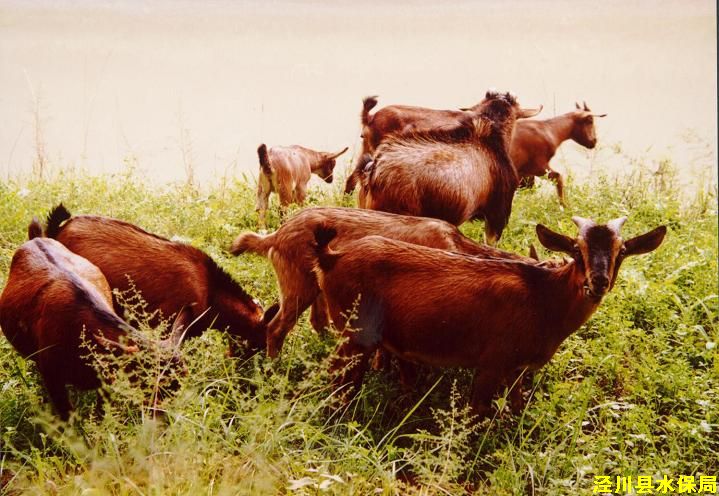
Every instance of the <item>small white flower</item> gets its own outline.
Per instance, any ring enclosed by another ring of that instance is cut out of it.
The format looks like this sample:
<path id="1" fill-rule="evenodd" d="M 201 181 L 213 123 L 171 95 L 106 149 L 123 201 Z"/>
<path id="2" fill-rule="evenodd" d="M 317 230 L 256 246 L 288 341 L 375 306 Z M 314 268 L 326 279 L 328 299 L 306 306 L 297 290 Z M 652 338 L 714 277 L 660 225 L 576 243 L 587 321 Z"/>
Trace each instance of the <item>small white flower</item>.
<path id="1" fill-rule="evenodd" d="M 332 474 L 321 474 L 321 476 L 339 483 L 344 483 L 344 480 L 340 477 L 336 475 Z"/>
<path id="2" fill-rule="evenodd" d="M 315 485 L 315 480 L 310 477 L 305 477 L 295 480 L 289 480 L 288 490 L 293 491 L 297 490 L 310 485 Z"/>

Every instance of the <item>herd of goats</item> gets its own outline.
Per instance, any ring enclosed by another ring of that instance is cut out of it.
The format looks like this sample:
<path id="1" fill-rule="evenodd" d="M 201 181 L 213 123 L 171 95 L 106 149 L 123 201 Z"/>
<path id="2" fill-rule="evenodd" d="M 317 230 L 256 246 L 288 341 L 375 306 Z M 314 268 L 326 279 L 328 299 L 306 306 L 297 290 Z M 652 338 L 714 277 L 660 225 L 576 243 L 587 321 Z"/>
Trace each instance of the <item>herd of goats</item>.
<path id="1" fill-rule="evenodd" d="M 556 181 L 560 202 L 564 203 L 562 177 L 548 165 L 558 146 L 569 138 L 591 149 L 596 143 L 594 115 L 585 103 L 569 113 L 547 120 L 525 120 L 542 110 L 521 108 L 513 94 L 489 91 L 478 105 L 453 112 L 393 105 L 370 114 L 377 97 L 365 98 L 362 113 L 363 149 L 346 184 L 347 193 L 358 187 L 359 208 L 306 208 L 287 220 L 272 234 L 242 233 L 231 243 L 232 254 L 253 253 L 269 257 L 277 276 L 281 301 L 265 310 L 204 252 L 190 245 L 165 239 L 121 220 L 93 215 L 72 215 L 61 203 L 50 212 L 44 226 L 34 217 L 28 228 L 29 239 L 15 252 L 0 303 L 0 328 L 20 354 L 35 361 L 55 410 L 65 420 L 72 409 L 66 386 L 95 390 L 102 383 L 88 346 L 100 353 L 132 357 L 152 347 L 167 350 L 171 365 L 183 368 L 178 349 L 182 342 L 212 327 L 229 333 L 231 355 L 264 352 L 277 358 L 286 336 L 309 306 L 312 327 L 322 334 L 331 323 L 343 335 L 331 363 L 336 388 L 343 387 L 346 399 L 359 389 L 369 366 L 396 358 L 402 383 L 411 387 L 416 365 L 475 369 L 470 405 L 479 417 L 490 415 L 493 397 L 506 385 L 513 412 L 523 408 L 522 374 L 547 364 L 562 342 L 588 320 L 613 285 L 625 257 L 652 252 L 662 243 L 667 229 L 663 226 L 625 241 L 619 233 L 626 216 L 602 224 L 573 216 L 579 234 L 573 238 L 536 225 L 539 242 L 549 250 L 568 254 L 568 259 L 544 261 L 494 248 L 508 221 L 515 189 L 546 173 Z M 260 229 L 264 231 L 269 194 L 278 193 L 282 212 L 289 203 L 303 203 L 312 172 L 330 183 L 338 153 L 317 152 L 299 146 L 267 148 L 263 143 L 258 150 L 260 169 L 257 197 Z M 157 343 L 129 324 L 110 288 L 139 291 L 152 317 L 150 325 L 172 322 L 169 337 Z M 471 219 L 484 219 L 486 245 L 467 238 L 456 227 Z"/>

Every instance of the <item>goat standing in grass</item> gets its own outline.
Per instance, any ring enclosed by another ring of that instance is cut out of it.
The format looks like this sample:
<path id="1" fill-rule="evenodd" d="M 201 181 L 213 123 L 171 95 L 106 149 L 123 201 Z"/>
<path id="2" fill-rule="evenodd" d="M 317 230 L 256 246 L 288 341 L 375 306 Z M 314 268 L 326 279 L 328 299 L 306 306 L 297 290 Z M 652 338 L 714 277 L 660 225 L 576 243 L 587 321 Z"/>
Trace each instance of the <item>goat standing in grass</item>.
<path id="1" fill-rule="evenodd" d="M 333 240 L 332 247 L 336 248 L 344 243 L 374 234 L 411 243 L 488 258 L 531 260 L 525 257 L 502 251 L 474 241 L 463 235 L 457 227 L 441 220 L 410 216 L 405 216 L 369 210 L 346 208 L 307 208 L 296 214 L 272 234 L 262 235 L 249 232 L 241 234 L 233 241 L 231 252 L 236 255 L 247 252 L 266 256 L 272 262 L 277 278 L 281 297 L 279 313 L 267 324 L 267 352 L 270 357 L 277 356 L 287 335 L 304 311 L 311 305 L 311 322 L 316 332 L 323 332 L 329 321 L 325 302 L 317 282 L 317 277 L 313 270 L 317 263 L 317 256 L 314 246 L 314 232 L 319 226 L 332 227 L 338 234 Z"/>
<path id="2" fill-rule="evenodd" d="M 266 318 L 271 318 L 276 309 L 269 309 L 267 315 L 248 293 L 207 254 L 192 245 L 172 241 L 147 232 L 135 225 L 108 217 L 85 215 L 73 216 L 61 203 L 49 213 L 46 230 L 47 236 L 58 240 L 72 251 L 86 258 L 102 270 L 111 286 L 122 291 L 137 289 L 147 306 L 145 310 L 155 314 L 150 323 L 157 326 L 164 319 L 173 317 L 172 340 L 178 345 L 183 336 L 198 336 L 210 327 L 225 331 L 246 342 L 250 352 L 265 349 Z M 232 354 L 237 352 L 231 339 L 230 349 Z M 118 306 L 116 310 L 120 314 L 123 309 Z"/>
<path id="3" fill-rule="evenodd" d="M 42 237 L 42 230 L 36 219 L 29 226 L 29 240 L 19 247 L 12 259 L 6 286 L 0 298 L 0 326 L 5 337 L 22 356 L 35 361 L 55 410 L 63 420 L 67 420 L 72 407 L 68 398 L 67 385 L 72 385 L 81 390 L 97 389 L 101 384 L 90 351 L 117 355 L 138 352 L 152 343 L 135 330 L 114 312 L 110 288 L 102 272 L 88 260 L 73 253 L 56 240 Z M 159 342 L 160 346 L 171 349 L 169 343 Z"/>
<path id="4" fill-rule="evenodd" d="M 318 262 L 315 270 L 335 325 L 347 338 L 338 348 L 332 369 L 344 371 L 335 379 L 338 386 L 353 385 L 355 390 L 360 386 L 371 355 L 380 347 L 404 360 L 439 367 L 465 367 L 475 369 L 471 405 L 481 416 L 489 413 L 492 398 L 502 385 L 514 385 L 524 369 L 535 370 L 547 363 L 564 340 L 588 320 L 614 285 L 620 266 L 626 257 L 651 252 L 662 243 L 667 229 L 663 226 L 628 240 L 621 239 L 620 229 L 626 218 L 616 219 L 599 226 L 591 220 L 574 217 L 580 233 L 573 239 L 538 224 L 537 234 L 541 243 L 548 249 L 565 253 L 573 257 L 565 263 L 546 266 L 514 260 L 492 260 L 444 251 L 376 236 L 370 236 L 344 244 L 337 251 L 328 246 L 337 233 L 332 227 L 319 227 L 316 232 Z M 514 388 L 511 402 L 515 410 L 521 407 L 519 388 Z M 348 316 L 355 307 L 356 320 L 348 321 Z M 360 360 L 348 365 L 356 356 Z"/>
<path id="5" fill-rule="evenodd" d="M 338 157 L 347 151 L 347 147 L 337 153 L 319 152 L 296 145 L 284 147 L 276 146 L 268 149 L 264 143 L 258 147 L 258 155 L 260 166 L 257 195 L 256 209 L 258 213 L 260 229 L 266 229 L 266 214 L 269 204 L 269 196 L 273 191 L 279 195 L 281 210 L 283 214 L 286 207 L 292 203 L 302 204 L 306 197 L 308 184 L 313 173 L 328 183 L 333 183 L 333 171 Z"/>
<path id="6" fill-rule="evenodd" d="M 465 139 L 471 134 L 473 127 L 473 117 L 481 103 L 470 108 L 459 110 L 442 110 L 403 105 L 390 105 L 383 108 L 370 115 L 369 112 L 377 105 L 377 96 L 371 96 L 363 99 L 363 108 L 361 113 L 362 135 L 362 148 L 358 159 L 345 185 L 345 194 L 351 193 L 359 180 L 363 170 L 382 141 L 388 136 L 419 132 L 425 132 L 439 130 L 443 131 L 448 130 L 455 139 Z"/>
<path id="7" fill-rule="evenodd" d="M 366 208 L 401 214 L 436 218 L 458 225 L 472 219 L 485 220 L 485 241 L 491 245 L 496 244 L 510 217 L 513 198 L 518 184 L 518 177 L 509 157 L 509 149 L 516 120 L 536 115 L 539 109 L 522 109 L 513 94 L 488 91 L 486 97 L 477 109 L 473 119 L 473 127 L 468 139 L 458 140 L 452 129 L 430 131 L 390 137 L 377 148 L 366 179 L 362 180 L 362 203 Z"/>
<path id="8" fill-rule="evenodd" d="M 543 176 L 548 173 L 548 178 L 555 182 L 560 204 L 565 207 L 564 188 L 564 181 L 560 173 L 551 168 L 549 163 L 559 146 L 565 141 L 570 139 L 589 149 L 593 149 L 597 142 L 595 124 L 595 118 L 604 117 L 608 114 L 595 114 L 583 101 L 583 108 L 575 102 L 576 110 L 550 119 L 542 120 L 523 120 L 517 122 L 510 148 L 510 156 L 520 178 L 520 186 L 533 186 L 535 176 Z"/>

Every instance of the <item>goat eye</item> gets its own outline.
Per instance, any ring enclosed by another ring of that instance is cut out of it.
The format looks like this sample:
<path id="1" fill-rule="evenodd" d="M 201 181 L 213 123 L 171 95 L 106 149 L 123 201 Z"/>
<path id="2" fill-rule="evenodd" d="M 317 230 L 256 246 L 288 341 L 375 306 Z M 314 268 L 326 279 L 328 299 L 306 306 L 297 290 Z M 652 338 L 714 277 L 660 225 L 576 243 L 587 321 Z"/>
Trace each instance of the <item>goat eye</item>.
<path id="1" fill-rule="evenodd" d="M 622 246 L 619 251 L 619 255 L 622 256 L 624 256 L 626 254 L 627 250 L 625 246 Z"/>

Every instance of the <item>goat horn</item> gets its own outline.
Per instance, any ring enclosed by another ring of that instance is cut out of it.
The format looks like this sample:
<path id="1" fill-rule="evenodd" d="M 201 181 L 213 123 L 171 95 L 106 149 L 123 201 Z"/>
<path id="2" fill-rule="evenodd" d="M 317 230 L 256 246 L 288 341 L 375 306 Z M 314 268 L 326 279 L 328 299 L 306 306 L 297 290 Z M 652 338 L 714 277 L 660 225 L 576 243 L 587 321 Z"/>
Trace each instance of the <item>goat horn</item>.
<path id="1" fill-rule="evenodd" d="M 336 154 L 332 155 L 328 158 L 333 159 L 334 159 L 338 157 L 344 153 L 348 150 L 348 147 L 345 147 L 345 148 Z"/>
<path id="2" fill-rule="evenodd" d="M 581 109 L 580 105 L 577 103 L 579 102 L 575 102 L 575 105 L 576 109 Z"/>
<path id="3" fill-rule="evenodd" d="M 537 252 L 536 249 L 533 244 L 530 244 L 529 253 L 529 257 L 537 261 L 539 261 L 539 257 Z"/>
<path id="4" fill-rule="evenodd" d="M 580 231 L 580 232 L 594 224 L 594 222 L 590 219 L 584 218 L 577 216 L 572 216 L 572 221 L 576 224 Z"/>
<path id="5" fill-rule="evenodd" d="M 620 231 L 621 228 L 627 219 L 627 216 L 623 216 L 616 219 L 611 220 L 607 223 L 607 227 L 613 231 L 618 235 Z"/>
<path id="6" fill-rule="evenodd" d="M 583 101 L 584 110 L 589 111 L 590 111 L 590 108 L 587 106 L 586 101 Z"/>
<path id="7" fill-rule="evenodd" d="M 518 113 L 517 118 L 521 119 L 522 118 L 527 118 L 535 116 L 539 114 L 543 109 L 543 105 L 540 104 L 538 108 L 532 109 L 528 109 L 522 108 Z"/>

